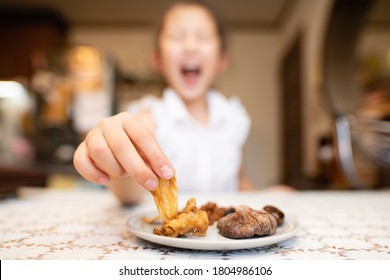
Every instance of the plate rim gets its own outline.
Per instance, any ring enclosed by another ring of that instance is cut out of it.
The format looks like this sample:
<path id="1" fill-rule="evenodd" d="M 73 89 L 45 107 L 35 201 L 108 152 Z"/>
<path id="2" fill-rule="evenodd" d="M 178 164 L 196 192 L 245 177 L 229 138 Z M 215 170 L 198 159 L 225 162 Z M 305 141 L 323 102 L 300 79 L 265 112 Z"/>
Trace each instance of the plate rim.
<path id="1" fill-rule="evenodd" d="M 156 212 L 152 211 L 148 211 L 150 212 L 136 213 L 130 216 L 126 222 L 130 232 L 138 238 L 145 240 L 152 243 L 176 248 L 196 250 L 205 250 L 209 251 L 213 250 L 218 251 L 248 249 L 262 247 L 270 245 L 287 240 L 296 235 L 300 228 L 300 224 L 295 217 L 286 217 L 284 223 L 289 225 L 286 231 L 277 235 L 272 235 L 263 237 L 243 239 L 231 239 L 220 235 L 221 240 L 208 241 L 201 240 L 202 237 L 196 238 L 175 238 L 156 235 L 136 227 L 132 226 L 132 221 L 142 223 L 142 217 L 156 216 Z M 216 227 L 215 223 L 212 227 Z"/>

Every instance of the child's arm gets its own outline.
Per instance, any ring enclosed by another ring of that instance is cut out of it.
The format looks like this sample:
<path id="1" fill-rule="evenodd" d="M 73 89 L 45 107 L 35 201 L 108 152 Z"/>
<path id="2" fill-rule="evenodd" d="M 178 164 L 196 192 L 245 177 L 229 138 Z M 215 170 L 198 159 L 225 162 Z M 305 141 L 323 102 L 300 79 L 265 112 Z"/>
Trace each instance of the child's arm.
<path id="1" fill-rule="evenodd" d="M 247 177 L 245 174 L 242 163 L 240 168 L 239 175 L 239 190 L 242 191 L 252 191 L 256 190 L 255 186 L 253 184 Z"/>
<path id="2" fill-rule="evenodd" d="M 136 204 L 140 202 L 147 191 L 143 188 L 138 185 L 133 179 L 129 177 L 123 178 L 111 178 L 110 182 L 107 186 L 113 193 L 122 203 L 127 205 Z"/>
<path id="3" fill-rule="evenodd" d="M 91 181 L 100 184 L 107 185 L 124 203 L 136 202 L 140 196 L 140 191 L 136 189 L 136 184 L 140 185 L 149 190 L 155 190 L 158 185 L 158 177 L 166 179 L 170 179 L 174 174 L 172 166 L 170 162 L 162 151 L 153 134 L 143 121 L 138 118 L 127 113 L 121 113 L 116 115 L 102 120 L 97 127 L 91 130 L 77 149 L 74 156 L 74 164 L 76 169 L 82 176 Z"/>

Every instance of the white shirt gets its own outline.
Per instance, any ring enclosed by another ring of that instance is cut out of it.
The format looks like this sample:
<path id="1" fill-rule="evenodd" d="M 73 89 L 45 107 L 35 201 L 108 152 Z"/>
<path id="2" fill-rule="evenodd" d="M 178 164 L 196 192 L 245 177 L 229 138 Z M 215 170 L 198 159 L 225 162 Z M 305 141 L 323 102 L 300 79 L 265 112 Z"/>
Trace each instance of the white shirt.
<path id="1" fill-rule="evenodd" d="M 129 105 L 129 112 L 135 114 L 141 109 L 150 108 L 152 112 L 156 129 L 155 134 L 160 146 L 175 168 L 178 187 L 180 191 L 192 192 L 233 191 L 238 190 L 239 176 L 242 154 L 242 147 L 246 140 L 250 127 L 250 120 L 244 108 L 237 98 L 228 99 L 219 92 L 212 90 L 207 93 L 209 120 L 206 125 L 200 123 L 191 116 L 180 97 L 171 89 L 166 89 L 161 99 L 149 95 Z"/>

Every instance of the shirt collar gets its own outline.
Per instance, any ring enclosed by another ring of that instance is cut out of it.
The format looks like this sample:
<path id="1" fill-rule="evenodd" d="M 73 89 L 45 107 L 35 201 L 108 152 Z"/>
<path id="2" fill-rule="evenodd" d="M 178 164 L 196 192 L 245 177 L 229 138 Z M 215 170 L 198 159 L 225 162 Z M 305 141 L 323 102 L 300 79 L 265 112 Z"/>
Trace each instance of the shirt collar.
<path id="1" fill-rule="evenodd" d="M 180 97 L 173 89 L 169 88 L 168 88 L 164 90 L 163 95 L 163 99 L 164 107 L 166 108 L 166 112 L 164 112 L 171 120 L 175 122 L 178 121 L 183 121 L 187 120 L 190 116 L 184 103 Z"/>
<path id="2" fill-rule="evenodd" d="M 166 88 L 163 93 L 163 99 L 166 110 L 167 108 L 166 114 L 172 121 L 177 122 L 194 122 L 193 117 L 189 113 L 184 103 L 178 94 L 171 88 Z M 216 125 L 226 120 L 226 116 L 228 109 L 228 102 L 224 96 L 219 92 L 215 90 L 210 90 L 207 94 L 207 100 L 209 108 L 209 121 L 207 125 L 209 127 Z"/>

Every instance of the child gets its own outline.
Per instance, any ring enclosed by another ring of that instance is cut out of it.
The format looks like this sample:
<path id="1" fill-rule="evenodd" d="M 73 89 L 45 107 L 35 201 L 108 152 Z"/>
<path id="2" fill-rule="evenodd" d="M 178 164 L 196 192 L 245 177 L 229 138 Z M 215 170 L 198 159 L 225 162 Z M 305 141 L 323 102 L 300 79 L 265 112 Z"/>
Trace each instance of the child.
<path id="1" fill-rule="evenodd" d="M 250 120 L 245 110 L 237 99 L 227 99 L 217 91 L 210 89 L 216 77 L 227 65 L 225 34 L 219 19 L 211 9 L 202 2 L 191 1 L 177 3 L 170 7 L 163 16 L 161 25 L 157 33 L 156 47 L 151 59 L 155 68 L 163 75 L 169 87 L 164 91 L 161 99 L 148 97 L 143 98 L 129 107 L 129 112 L 119 114 L 102 120 L 98 126 L 91 131 L 77 149 L 74 156 L 74 164 L 79 173 L 88 180 L 108 186 L 123 203 L 133 203 L 139 201 L 143 189 L 138 184 L 149 190 L 155 190 L 158 185 L 158 177 L 168 179 L 176 173 L 179 191 L 228 191 L 253 189 L 252 185 L 245 177 L 242 170 L 242 148 L 249 132 Z"/>

